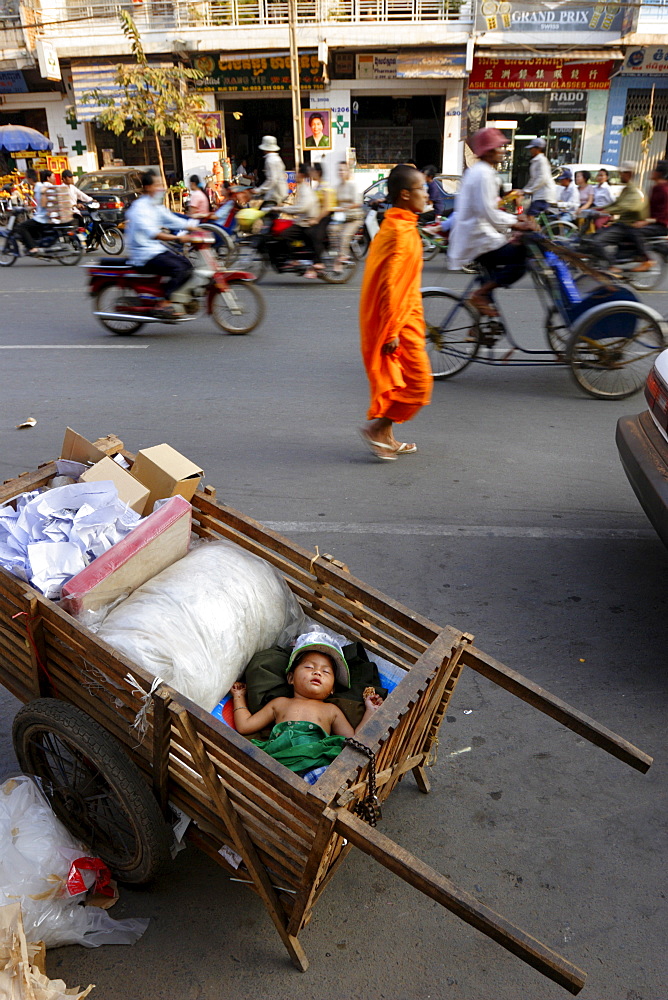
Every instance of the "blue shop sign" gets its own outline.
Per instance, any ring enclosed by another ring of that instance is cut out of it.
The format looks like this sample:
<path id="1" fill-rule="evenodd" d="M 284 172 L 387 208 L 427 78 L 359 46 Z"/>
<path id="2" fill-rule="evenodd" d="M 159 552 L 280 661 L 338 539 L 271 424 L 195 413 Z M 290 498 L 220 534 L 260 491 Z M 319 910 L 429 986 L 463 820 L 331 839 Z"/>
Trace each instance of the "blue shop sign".
<path id="1" fill-rule="evenodd" d="M 28 89 L 22 72 L 17 70 L 11 71 L 0 71 L 0 94 L 28 93 Z"/>

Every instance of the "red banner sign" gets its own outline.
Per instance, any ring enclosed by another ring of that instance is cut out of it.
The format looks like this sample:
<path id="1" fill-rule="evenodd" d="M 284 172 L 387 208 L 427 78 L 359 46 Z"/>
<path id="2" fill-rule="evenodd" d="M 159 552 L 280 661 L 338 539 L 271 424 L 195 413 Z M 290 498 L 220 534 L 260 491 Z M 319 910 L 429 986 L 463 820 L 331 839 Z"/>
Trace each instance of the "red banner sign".
<path id="1" fill-rule="evenodd" d="M 473 68 L 469 78 L 468 86 L 470 90 L 522 90 L 526 89 L 565 90 L 609 90 L 610 83 L 609 79 L 614 65 L 612 60 L 599 62 L 575 63 L 559 59 L 500 59 L 483 57 L 474 60 Z"/>

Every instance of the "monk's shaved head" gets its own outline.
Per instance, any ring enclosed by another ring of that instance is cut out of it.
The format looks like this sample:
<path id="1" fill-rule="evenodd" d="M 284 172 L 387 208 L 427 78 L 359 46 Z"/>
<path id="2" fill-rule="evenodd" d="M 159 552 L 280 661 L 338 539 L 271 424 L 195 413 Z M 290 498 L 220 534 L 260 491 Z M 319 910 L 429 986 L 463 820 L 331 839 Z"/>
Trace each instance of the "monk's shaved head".
<path id="1" fill-rule="evenodd" d="M 421 173 L 414 167 L 408 164 L 398 164 L 391 171 L 387 180 L 388 198 L 394 206 L 400 201 L 401 190 L 410 190 L 423 179 Z"/>

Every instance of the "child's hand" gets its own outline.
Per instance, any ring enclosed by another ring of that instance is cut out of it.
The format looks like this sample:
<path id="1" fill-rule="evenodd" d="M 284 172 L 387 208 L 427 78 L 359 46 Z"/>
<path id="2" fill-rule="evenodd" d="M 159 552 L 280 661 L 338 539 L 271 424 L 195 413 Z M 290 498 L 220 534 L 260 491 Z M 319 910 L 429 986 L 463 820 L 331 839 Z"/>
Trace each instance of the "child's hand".
<path id="1" fill-rule="evenodd" d="M 247 689 L 246 684 L 240 681 L 236 681 L 232 686 L 231 691 L 233 698 L 237 696 L 241 696 L 245 697 Z"/>
<path id="2" fill-rule="evenodd" d="M 383 700 L 379 694 L 374 692 L 365 697 L 364 701 L 366 709 L 370 711 L 374 711 L 380 708 L 383 704 Z"/>

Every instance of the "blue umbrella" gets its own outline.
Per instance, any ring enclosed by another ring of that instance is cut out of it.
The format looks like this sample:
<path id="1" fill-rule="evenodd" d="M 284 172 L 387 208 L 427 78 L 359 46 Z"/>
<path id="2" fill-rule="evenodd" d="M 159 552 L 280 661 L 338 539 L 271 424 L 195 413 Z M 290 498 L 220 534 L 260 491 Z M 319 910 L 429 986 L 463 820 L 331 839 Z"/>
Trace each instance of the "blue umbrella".
<path id="1" fill-rule="evenodd" d="M 2 125 L 0 129 L 0 150 L 12 153 L 22 151 L 47 151 L 53 149 L 53 142 L 36 130 L 18 125 Z"/>

